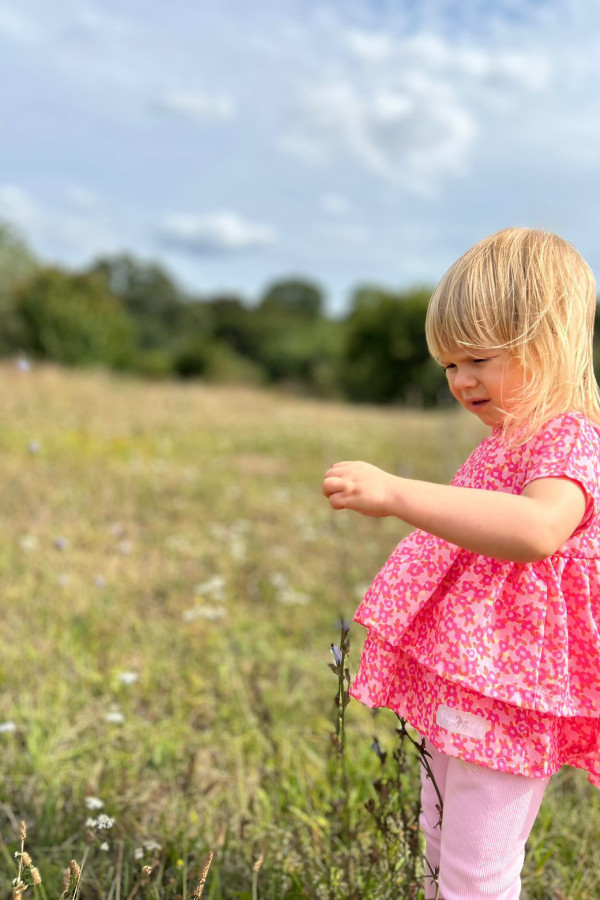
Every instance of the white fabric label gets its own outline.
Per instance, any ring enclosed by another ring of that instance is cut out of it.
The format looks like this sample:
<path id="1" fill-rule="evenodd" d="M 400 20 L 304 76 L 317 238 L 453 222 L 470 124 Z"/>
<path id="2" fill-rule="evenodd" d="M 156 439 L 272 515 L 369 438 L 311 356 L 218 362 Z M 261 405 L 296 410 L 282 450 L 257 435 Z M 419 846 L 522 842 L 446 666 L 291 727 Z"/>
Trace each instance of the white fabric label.
<path id="1" fill-rule="evenodd" d="M 441 703 L 437 709 L 436 724 L 441 727 L 450 732 L 478 739 L 483 739 L 490 727 L 488 722 L 485 718 L 469 713 L 453 709 Z"/>

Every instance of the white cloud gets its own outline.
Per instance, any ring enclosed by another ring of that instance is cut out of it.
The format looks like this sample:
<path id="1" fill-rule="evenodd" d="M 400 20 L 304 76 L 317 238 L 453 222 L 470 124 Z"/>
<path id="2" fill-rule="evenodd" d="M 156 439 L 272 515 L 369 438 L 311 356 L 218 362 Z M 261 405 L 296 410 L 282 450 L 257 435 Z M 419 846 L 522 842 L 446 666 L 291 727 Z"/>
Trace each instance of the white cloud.
<path id="1" fill-rule="evenodd" d="M 322 233 L 330 240 L 340 243 L 347 244 L 360 244 L 364 246 L 368 241 L 370 236 L 368 229 L 365 226 L 358 224 L 340 224 L 322 229 Z"/>
<path id="2" fill-rule="evenodd" d="M 322 196 L 319 204 L 322 211 L 332 215 L 341 215 L 347 212 L 350 208 L 350 203 L 346 197 L 337 193 L 331 192 Z"/>
<path id="3" fill-rule="evenodd" d="M 547 86 L 551 76 L 551 66 L 548 58 L 538 53 L 519 54 L 511 53 L 505 53 L 498 57 L 492 69 L 492 76 L 503 79 L 508 83 L 513 83 L 531 90 L 539 90 Z"/>
<path id="4" fill-rule="evenodd" d="M 93 256 L 103 253 L 115 252 L 119 247 L 119 242 L 109 224 L 97 216 L 91 214 L 92 208 L 80 206 L 84 196 L 81 189 L 71 189 L 79 193 L 80 205 L 79 209 L 52 208 L 42 203 L 15 184 L 0 185 L 0 218 L 17 228 L 34 247 L 41 245 L 47 247 L 49 255 L 63 256 L 78 263 L 86 261 Z"/>
<path id="5" fill-rule="evenodd" d="M 460 171 L 464 165 L 466 154 L 478 131 L 473 116 L 460 102 L 452 88 L 441 81 L 415 74 L 409 75 L 396 88 L 355 86 L 341 81 L 331 82 L 312 89 L 305 94 L 298 116 L 299 139 L 312 143 L 314 158 L 332 159 L 342 153 L 357 160 L 372 173 L 397 184 L 423 190 L 432 178 L 447 171 Z M 288 144 L 286 149 L 293 150 L 293 144 Z"/>
<path id="6" fill-rule="evenodd" d="M 129 24 L 123 19 L 91 4 L 87 4 L 76 11 L 76 27 L 83 32 L 89 32 L 90 34 L 105 35 L 112 38 L 120 38 L 126 36 L 130 30 Z"/>
<path id="7" fill-rule="evenodd" d="M 235 105 L 233 99 L 226 94 L 212 95 L 197 91 L 175 91 L 158 98 L 155 105 L 158 109 L 192 119 L 202 121 L 229 121 L 235 116 Z"/>
<path id="8" fill-rule="evenodd" d="M 312 164 L 343 163 L 344 158 L 359 164 L 366 172 L 402 187 L 426 194 L 436 190 L 443 176 L 468 172 L 474 146 L 490 114 L 503 114 L 522 101 L 524 94 L 546 88 L 553 72 L 548 56 L 534 47 L 518 51 L 489 47 L 483 51 L 474 42 L 452 41 L 430 29 L 413 34 L 346 29 L 337 37 L 332 27 L 330 59 L 321 66 L 320 73 L 307 79 L 292 108 L 291 125 L 278 140 L 278 148 Z"/>
<path id="9" fill-rule="evenodd" d="M 160 234 L 166 243 L 193 253 L 233 252 L 272 245 L 277 239 L 276 229 L 271 226 L 244 220 L 238 213 L 231 211 L 221 211 L 210 215 L 172 214 L 166 217 Z"/>
<path id="10" fill-rule="evenodd" d="M 276 147 L 280 150 L 294 156 L 306 163 L 312 165 L 321 165 L 327 162 L 329 158 L 329 152 L 327 147 L 323 141 L 317 136 L 296 133 L 281 136 L 276 142 Z"/>
<path id="11" fill-rule="evenodd" d="M 389 35 L 382 33 L 370 33 L 358 30 L 349 30 L 344 36 L 344 40 L 351 53 L 359 59 L 368 63 L 381 63 L 387 61 L 391 56 L 393 49 L 393 42 Z"/>
<path id="12" fill-rule="evenodd" d="M 28 230 L 35 226 L 39 218 L 39 213 L 35 203 L 29 194 L 16 185 L 6 184 L 0 186 L 0 218 L 7 221 L 20 229 Z"/>
<path id="13" fill-rule="evenodd" d="M 10 40 L 20 43 L 26 44 L 35 42 L 39 37 L 39 30 L 34 23 L 32 19 L 13 9 L 4 6 L 0 8 L 0 35 Z"/>
<path id="14" fill-rule="evenodd" d="M 96 256 L 115 253 L 122 249 L 122 241 L 116 236 L 114 228 L 101 219 L 75 213 L 62 213 L 54 211 L 48 211 L 44 215 L 40 230 L 46 244 L 55 246 L 58 252 L 64 253 L 76 264 L 84 263 Z"/>
<path id="15" fill-rule="evenodd" d="M 66 198 L 67 204 L 78 211 L 85 212 L 92 210 L 96 207 L 98 202 L 96 194 L 92 191 L 86 188 L 75 185 L 67 189 L 66 194 Z"/>

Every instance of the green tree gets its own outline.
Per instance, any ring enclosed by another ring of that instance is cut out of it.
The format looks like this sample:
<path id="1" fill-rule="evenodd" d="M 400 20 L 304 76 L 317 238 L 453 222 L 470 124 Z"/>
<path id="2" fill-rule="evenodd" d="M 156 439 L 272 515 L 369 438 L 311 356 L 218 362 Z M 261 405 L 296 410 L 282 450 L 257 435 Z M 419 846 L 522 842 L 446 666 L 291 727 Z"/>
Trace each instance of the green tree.
<path id="1" fill-rule="evenodd" d="M 27 283 L 39 269 L 39 264 L 31 251 L 24 241 L 12 227 L 7 224 L 0 224 L 0 355 L 5 355 L 23 349 L 22 323 L 16 309 L 16 289 Z"/>
<path id="2" fill-rule="evenodd" d="M 165 348 L 177 340 L 186 326 L 185 298 L 176 284 L 164 268 L 153 262 L 143 262 L 128 254 L 122 254 L 112 257 L 104 257 L 95 262 L 89 272 L 103 278 L 110 293 L 118 298 L 127 312 L 135 322 L 139 347 L 143 349 Z"/>
<path id="3" fill-rule="evenodd" d="M 314 393 L 328 395 L 336 392 L 337 363 L 341 350 L 341 330 L 338 323 L 326 319 L 323 314 L 323 296 L 321 290 L 311 282 L 295 279 L 276 282 L 269 287 L 254 312 L 261 340 L 258 349 L 257 359 L 266 371 L 270 381 L 293 384 Z"/>
<path id="4" fill-rule="evenodd" d="M 262 331 L 260 318 L 255 311 L 244 304 L 240 298 L 234 295 L 219 295 L 204 304 L 209 315 L 211 336 L 218 341 L 228 345 L 238 354 L 256 361 L 260 356 L 260 349 L 264 339 Z"/>
<path id="5" fill-rule="evenodd" d="M 103 280 L 90 274 L 68 274 L 56 268 L 45 268 L 17 291 L 17 310 L 22 322 L 24 349 L 41 358 L 47 358 L 69 365 L 81 365 L 99 363 L 115 367 L 130 365 L 134 351 L 134 334 L 131 320 L 115 298 L 109 293 Z"/>
<path id="6" fill-rule="evenodd" d="M 349 399 L 379 403 L 398 402 L 432 405 L 438 402 L 444 383 L 443 371 L 429 358 L 424 329 L 426 310 L 431 292 L 424 289 L 395 294 L 376 288 L 362 288 L 355 293 L 351 311 L 346 322 L 346 340 L 342 360 L 341 382 Z"/>
<path id="7" fill-rule="evenodd" d="M 279 312 L 284 315 L 291 315 L 298 319 L 315 320 L 321 317 L 323 312 L 323 297 L 320 288 L 313 283 L 298 279 L 276 281 L 267 290 L 261 301 L 259 308 L 264 312 Z"/>

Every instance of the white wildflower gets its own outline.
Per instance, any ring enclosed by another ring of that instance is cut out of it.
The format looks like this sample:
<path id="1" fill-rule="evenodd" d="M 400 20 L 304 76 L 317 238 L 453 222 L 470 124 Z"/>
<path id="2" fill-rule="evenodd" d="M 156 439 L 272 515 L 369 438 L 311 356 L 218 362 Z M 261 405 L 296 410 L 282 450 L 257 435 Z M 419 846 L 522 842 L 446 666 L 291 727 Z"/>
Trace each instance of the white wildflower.
<path id="1" fill-rule="evenodd" d="M 119 674 L 119 681 L 123 684 L 129 686 L 135 684 L 139 679 L 139 673 L 132 671 L 126 671 Z"/>
<path id="2" fill-rule="evenodd" d="M 229 547 L 232 558 L 237 562 L 242 562 L 246 559 L 247 547 L 247 543 L 242 535 L 234 535 L 231 540 Z"/>
<path id="3" fill-rule="evenodd" d="M 103 801 L 99 798 L 92 796 L 86 796 L 85 799 L 85 804 L 87 809 L 93 811 L 103 809 L 104 805 Z"/>
<path id="4" fill-rule="evenodd" d="M 137 847 L 134 851 L 134 857 L 136 861 L 137 861 L 141 860 L 144 856 L 144 849 L 141 847 Z"/>
<path id="5" fill-rule="evenodd" d="M 311 601 L 311 597 L 307 594 L 296 590 L 292 588 L 283 591 L 277 596 L 277 600 L 284 605 L 289 606 L 307 606 Z"/>
<path id="6" fill-rule="evenodd" d="M 21 538 L 20 543 L 21 548 L 26 551 L 31 551 L 36 547 L 37 543 L 37 538 L 30 535 L 26 535 Z"/>
<path id="7" fill-rule="evenodd" d="M 288 586 L 288 578 L 286 574 L 282 572 L 275 572 L 271 577 L 271 583 L 275 589 L 280 590 L 285 590 Z"/>
<path id="8" fill-rule="evenodd" d="M 85 825 L 88 828 L 99 831 L 103 830 L 107 830 L 113 827 L 114 823 L 114 819 L 102 813 L 97 818 L 87 818 Z"/>
<path id="9" fill-rule="evenodd" d="M 13 733 L 17 731 L 17 727 L 15 721 L 6 721 L 1 723 L 0 724 L 0 733 Z"/>
<path id="10" fill-rule="evenodd" d="M 224 576 L 217 574 L 211 578 L 195 586 L 194 592 L 196 596 L 209 596 L 214 602 L 222 602 L 224 599 L 224 594 L 226 582 Z"/>
<path id="11" fill-rule="evenodd" d="M 31 370 L 31 364 L 30 360 L 25 357 L 19 357 L 15 360 L 15 364 L 18 370 L 22 372 L 27 372 Z"/>
<path id="12" fill-rule="evenodd" d="M 226 613 L 222 607 L 214 607 L 197 605 L 183 612 L 182 617 L 184 622 L 189 623 L 199 619 L 203 619 L 209 621 L 217 621 L 225 617 Z"/>
<path id="13" fill-rule="evenodd" d="M 106 579 L 102 576 L 98 576 L 98 575 L 94 577 L 93 581 L 94 585 L 98 588 L 103 588 L 107 585 Z"/>
<path id="14" fill-rule="evenodd" d="M 144 849 L 148 852 L 161 851 L 162 845 L 155 841 L 151 839 L 143 842 Z"/>
<path id="15" fill-rule="evenodd" d="M 209 594 L 222 591 L 225 586 L 225 580 L 224 576 L 218 574 L 205 581 L 195 586 L 195 591 L 196 595 Z"/>
<path id="16" fill-rule="evenodd" d="M 109 846 L 108 842 L 104 842 L 100 844 L 99 849 L 104 852 L 108 852 L 109 850 Z"/>
<path id="17" fill-rule="evenodd" d="M 37 454 L 40 450 L 40 444 L 39 442 L 34 440 L 29 442 L 28 447 L 29 452 L 33 454 Z"/>
<path id="18" fill-rule="evenodd" d="M 114 707 L 105 715 L 105 721 L 112 724 L 124 724 L 125 718 L 123 714 L 118 708 Z"/>

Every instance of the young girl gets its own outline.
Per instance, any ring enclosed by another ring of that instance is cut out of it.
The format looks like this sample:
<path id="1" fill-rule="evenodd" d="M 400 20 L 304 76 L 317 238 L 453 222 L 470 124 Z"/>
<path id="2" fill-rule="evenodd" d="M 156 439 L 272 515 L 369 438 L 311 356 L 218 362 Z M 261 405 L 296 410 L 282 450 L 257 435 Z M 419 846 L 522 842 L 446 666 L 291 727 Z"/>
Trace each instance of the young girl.
<path id="1" fill-rule="evenodd" d="M 506 229 L 478 243 L 449 269 L 431 298 L 425 327 L 430 352 L 445 370 L 450 391 L 459 403 L 492 429 L 447 486 L 396 477 L 365 462 L 338 462 L 327 471 L 322 489 L 334 510 L 351 509 L 369 516 L 395 516 L 418 528 L 397 546 L 370 587 L 354 618 L 369 629 L 352 695 L 371 707 L 389 707 L 409 721 L 426 739 L 433 772 L 443 800 L 443 822 L 440 827 L 439 801 L 430 779 L 423 777 L 421 824 L 426 837 L 426 857 L 432 869 L 439 867 L 439 896 L 445 900 L 512 900 L 519 897 L 525 845 L 550 776 L 565 763 L 588 770 L 590 781 L 600 787 L 600 400 L 592 366 L 592 338 L 596 299 L 594 275 L 572 246 L 554 234 L 532 229 Z M 425 896 L 435 898 L 437 887 L 431 882 Z"/>

